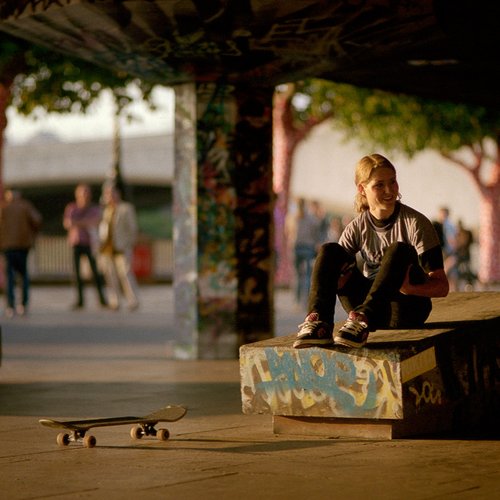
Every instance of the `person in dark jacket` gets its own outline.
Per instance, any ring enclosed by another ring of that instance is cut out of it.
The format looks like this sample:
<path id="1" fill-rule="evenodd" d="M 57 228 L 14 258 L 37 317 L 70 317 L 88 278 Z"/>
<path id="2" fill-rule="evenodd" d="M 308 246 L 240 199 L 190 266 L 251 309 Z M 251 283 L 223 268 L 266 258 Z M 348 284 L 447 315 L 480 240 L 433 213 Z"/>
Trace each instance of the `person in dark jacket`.
<path id="1" fill-rule="evenodd" d="M 0 208 L 0 245 L 5 257 L 6 267 L 6 298 L 7 302 L 6 317 L 13 317 L 15 313 L 23 316 L 28 310 L 30 294 L 30 280 L 27 263 L 29 252 L 33 245 L 42 222 L 42 216 L 31 202 L 23 198 L 20 192 L 16 190 L 8 190 L 5 194 L 5 199 Z M 21 279 L 21 303 L 16 308 L 16 300 L 15 287 L 17 274 Z"/>

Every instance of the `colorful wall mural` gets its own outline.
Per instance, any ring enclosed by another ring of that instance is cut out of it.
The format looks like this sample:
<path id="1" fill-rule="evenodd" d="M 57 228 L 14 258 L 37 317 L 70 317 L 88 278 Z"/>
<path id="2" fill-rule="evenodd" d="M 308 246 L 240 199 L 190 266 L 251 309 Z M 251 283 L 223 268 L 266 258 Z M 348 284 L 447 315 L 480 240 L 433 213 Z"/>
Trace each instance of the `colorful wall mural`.
<path id="1" fill-rule="evenodd" d="M 241 344 L 257 341 L 273 336 L 274 325 L 273 240 L 273 231 L 272 148 L 272 90 L 239 87 L 236 96 L 238 107 L 238 119 L 235 130 L 234 145 L 235 176 L 234 181 L 237 193 L 236 224 L 236 241 L 238 284 L 238 303 L 237 326 Z"/>
<path id="2" fill-rule="evenodd" d="M 245 92 L 243 97 L 236 98 L 236 89 L 221 82 L 180 86 L 176 94 L 176 179 L 174 186 L 174 240 L 176 244 L 176 310 L 183 324 L 182 341 L 195 347 L 190 351 L 186 346 L 186 357 L 213 358 L 236 358 L 239 345 L 256 340 L 273 336 L 272 243 L 272 167 L 271 92 Z"/>
<path id="3" fill-rule="evenodd" d="M 197 84 L 197 201 L 198 223 L 197 245 L 198 249 L 198 282 L 199 290 L 198 303 L 200 348 L 217 357 L 235 357 L 237 350 L 236 320 L 237 300 L 237 284 L 235 226 L 236 190 L 233 183 L 235 166 L 231 148 L 234 134 L 236 108 L 231 88 L 223 83 Z"/>
<path id="4" fill-rule="evenodd" d="M 243 347 L 240 355 L 242 400 L 244 413 L 270 413 L 275 415 L 393 419 L 403 418 L 402 396 L 398 359 L 390 355 L 376 359 L 343 353 L 325 349 L 307 349 L 301 350 L 268 348 L 252 349 Z"/>

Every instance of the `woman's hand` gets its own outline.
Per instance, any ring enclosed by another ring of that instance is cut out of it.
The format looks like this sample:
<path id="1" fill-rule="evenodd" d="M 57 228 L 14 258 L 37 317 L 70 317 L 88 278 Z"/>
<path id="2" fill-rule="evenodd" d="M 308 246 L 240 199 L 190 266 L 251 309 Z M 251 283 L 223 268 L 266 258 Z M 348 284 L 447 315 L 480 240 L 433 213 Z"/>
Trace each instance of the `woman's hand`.
<path id="1" fill-rule="evenodd" d="M 338 281 L 337 286 L 337 290 L 338 290 L 342 289 L 350 278 L 352 274 L 353 270 L 356 265 L 355 261 L 352 263 L 347 263 L 342 266 L 340 275 Z"/>

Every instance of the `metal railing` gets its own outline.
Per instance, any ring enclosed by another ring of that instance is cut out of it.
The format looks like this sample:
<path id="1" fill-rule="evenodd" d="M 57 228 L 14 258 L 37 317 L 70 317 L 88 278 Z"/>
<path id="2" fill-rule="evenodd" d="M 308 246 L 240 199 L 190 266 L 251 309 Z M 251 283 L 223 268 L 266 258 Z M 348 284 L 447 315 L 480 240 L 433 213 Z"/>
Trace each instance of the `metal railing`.
<path id="1" fill-rule="evenodd" d="M 58 282 L 71 281 L 73 273 L 72 251 L 65 236 L 50 236 L 40 235 L 37 239 L 33 248 L 29 255 L 29 266 L 30 276 L 33 281 L 46 282 L 54 281 Z M 173 245 L 172 240 L 154 240 L 139 243 L 136 247 L 134 253 L 133 267 L 139 279 L 149 281 L 168 281 L 172 279 L 174 262 L 173 255 Z M 86 259 L 83 259 L 83 275 L 89 278 L 90 274 Z"/>

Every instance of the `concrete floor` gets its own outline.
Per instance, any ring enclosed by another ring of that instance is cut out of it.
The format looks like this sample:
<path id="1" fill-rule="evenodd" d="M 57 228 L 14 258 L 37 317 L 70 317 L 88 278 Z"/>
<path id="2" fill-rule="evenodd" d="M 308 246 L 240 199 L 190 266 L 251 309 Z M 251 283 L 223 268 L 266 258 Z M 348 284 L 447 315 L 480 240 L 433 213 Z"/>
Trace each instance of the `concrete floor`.
<path id="1" fill-rule="evenodd" d="M 275 436 L 272 431 L 271 418 L 266 415 L 247 416 L 241 413 L 238 361 L 175 361 L 167 358 L 169 342 L 175 331 L 171 288 L 167 286 L 142 287 L 142 307 L 135 313 L 99 311 L 89 289 L 89 309 L 75 313 L 69 310 L 74 293 L 67 287 L 34 287 L 31 314 L 27 318 L 2 319 L 3 360 L 0 369 L 0 466 L 1 496 L 6 499 L 77 498 L 102 499 L 172 498 L 193 499 L 307 498 L 334 499 L 469 499 L 496 498 L 500 489 L 500 443 L 493 439 L 474 440 L 443 438 L 382 441 L 313 438 L 306 436 Z M 90 450 L 76 444 L 60 449 L 55 442 L 57 431 L 39 426 L 38 419 L 43 417 L 74 418 L 143 414 L 168 404 L 184 404 L 190 409 L 182 420 L 168 426 L 172 435 L 170 441 L 160 442 L 153 438 L 134 441 L 129 437 L 129 426 L 98 428 L 92 431 L 98 445 Z M 303 316 L 303 311 L 297 310 L 288 291 L 279 291 L 276 298 L 278 334 L 290 334 Z"/>

